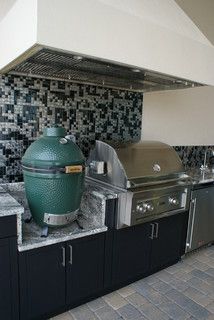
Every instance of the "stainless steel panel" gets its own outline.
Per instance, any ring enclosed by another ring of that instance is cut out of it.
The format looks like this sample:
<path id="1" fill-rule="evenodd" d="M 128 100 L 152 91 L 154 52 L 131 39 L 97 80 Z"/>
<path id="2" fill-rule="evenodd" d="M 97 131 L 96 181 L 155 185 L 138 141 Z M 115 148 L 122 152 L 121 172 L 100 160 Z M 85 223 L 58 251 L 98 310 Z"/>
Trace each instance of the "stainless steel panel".
<path id="1" fill-rule="evenodd" d="M 67 81 L 78 82 L 122 89 L 141 92 L 185 88 L 203 85 L 199 83 L 194 83 L 185 79 L 181 79 L 151 71 L 137 68 L 119 63 L 114 63 L 111 61 L 105 61 L 102 59 L 96 59 L 91 57 L 83 56 L 61 51 L 41 47 L 37 45 L 32 51 L 30 50 L 29 54 L 23 56 L 19 59 L 12 63 L 3 70 L 7 73 L 10 72 L 14 74 L 36 76 L 55 79 L 63 79 Z"/>
<path id="2" fill-rule="evenodd" d="M 184 171 L 182 163 L 179 157 L 175 151 L 172 147 L 166 144 L 160 142 L 154 141 L 145 141 L 138 143 L 131 143 L 127 145 L 120 145 L 115 148 L 118 158 L 122 164 L 129 180 L 136 179 L 144 177 L 151 177 L 168 176 L 169 174 L 180 173 Z"/>
<path id="3" fill-rule="evenodd" d="M 88 165 L 92 167 L 92 168 L 88 170 L 88 175 L 93 178 L 115 186 L 120 187 L 125 189 L 142 185 L 148 185 L 172 181 L 185 178 L 183 165 L 178 155 L 172 147 L 164 143 L 153 141 L 145 141 L 137 143 L 107 143 L 100 141 L 96 141 L 95 147 L 90 154 L 88 161 Z M 102 175 L 96 174 L 93 169 L 93 165 L 94 161 L 101 161 L 106 162 L 106 173 Z"/>
<path id="4" fill-rule="evenodd" d="M 174 191 L 170 188 L 168 190 L 164 190 L 163 194 L 154 191 L 154 194 L 149 196 L 144 192 L 134 193 L 133 197 L 131 215 L 132 216 L 131 221 L 132 225 L 136 224 L 141 223 L 159 215 L 164 214 L 169 214 L 172 212 L 184 211 L 187 210 L 187 198 L 189 194 L 187 187 L 182 190 L 178 190 Z M 175 203 L 171 203 L 170 199 L 176 199 Z M 139 209 L 143 208 L 143 210 Z"/>
<path id="5" fill-rule="evenodd" d="M 214 186 L 208 186 L 210 187 L 200 189 L 192 191 L 192 203 L 190 213 L 188 229 L 187 241 L 186 252 L 194 250 L 206 244 L 210 243 L 214 241 Z"/>
<path id="6" fill-rule="evenodd" d="M 70 212 L 66 214 L 56 214 L 46 213 L 45 212 L 43 221 L 48 225 L 57 226 L 62 226 L 70 223 L 77 219 L 78 211 L 80 210 L 75 210 L 77 211 Z"/>
<path id="7" fill-rule="evenodd" d="M 172 186 L 170 187 L 163 187 L 159 189 L 154 188 L 147 191 L 140 190 L 131 192 L 131 191 L 121 193 L 118 198 L 118 202 L 117 215 L 116 219 L 117 223 L 116 228 L 118 229 L 147 222 L 159 218 L 164 217 L 175 214 L 179 212 L 184 212 L 189 209 L 189 205 L 190 191 L 189 187 L 183 186 Z M 176 199 L 175 203 L 171 203 L 170 199 Z M 156 228 L 156 232 L 158 237 L 158 228 Z"/>
<path id="8" fill-rule="evenodd" d="M 118 199 L 117 217 L 116 218 L 117 223 L 116 228 L 118 229 L 122 228 L 126 226 L 131 226 L 132 224 L 132 214 L 131 210 L 132 204 L 133 192 L 129 192 L 123 192 L 119 194 Z"/>
<path id="9" fill-rule="evenodd" d="M 112 185 L 122 188 L 126 189 L 127 187 L 127 177 L 122 164 L 121 163 L 118 158 L 115 149 L 108 144 L 104 142 L 100 141 L 96 141 L 96 143 L 95 147 L 91 152 L 88 160 L 87 163 L 89 166 L 87 174 L 91 177 L 93 178 Z M 106 173 L 102 175 L 96 173 L 93 169 L 93 162 L 95 161 L 100 162 L 104 161 L 106 164 Z"/>
<path id="10" fill-rule="evenodd" d="M 105 162 L 103 161 L 95 161 L 95 160 L 91 162 L 90 165 L 90 171 L 91 169 L 94 173 L 95 174 L 102 174 L 102 175 L 106 173 L 105 164 Z"/>
<path id="11" fill-rule="evenodd" d="M 189 177 L 184 174 L 184 169 L 180 159 L 174 149 L 170 146 L 161 142 L 151 141 L 145 141 L 137 143 L 110 143 L 100 141 L 96 141 L 95 147 L 91 152 L 87 162 L 88 167 L 87 176 L 109 186 L 120 188 L 121 191 L 118 197 L 118 204 L 116 222 L 116 227 L 118 229 L 138 224 L 165 216 L 186 211 L 188 207 L 189 189 L 186 178 Z M 157 237 L 158 237 L 158 225 L 154 225 L 156 228 L 155 236 L 153 231 L 152 237 Z M 100 162 L 102 165 L 102 170 L 96 169 Z"/>

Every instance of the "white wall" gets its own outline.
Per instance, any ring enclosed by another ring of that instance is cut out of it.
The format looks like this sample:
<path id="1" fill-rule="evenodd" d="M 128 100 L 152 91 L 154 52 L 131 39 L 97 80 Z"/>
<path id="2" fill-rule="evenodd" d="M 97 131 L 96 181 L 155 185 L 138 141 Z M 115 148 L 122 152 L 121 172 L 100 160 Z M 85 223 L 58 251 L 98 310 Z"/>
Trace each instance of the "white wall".
<path id="1" fill-rule="evenodd" d="M 197 88 L 173 91 L 167 91 L 160 93 L 146 93 L 144 96 L 144 105 L 142 129 L 142 139 L 154 139 L 163 141 L 172 145 L 214 145 L 214 87 L 201 87 Z M 214 45 L 214 21 L 213 17 L 214 9 L 214 0 L 175 0 L 189 15 L 197 25 Z"/>
<path id="2" fill-rule="evenodd" d="M 2 5 L 2 12 L 0 18 L 0 69 L 4 67 L 28 49 L 35 44 L 36 40 L 37 28 L 37 0 L 19 0 L 6 2 L 4 2 L 8 0 L 0 0 L 0 11 Z"/>
<path id="3" fill-rule="evenodd" d="M 175 2 L 171 0 L 170 1 L 166 0 L 130 0 L 98 0 L 109 6 L 111 6 L 139 18 L 143 18 L 165 28 L 167 28 L 175 32 L 195 40 L 200 41 L 206 44 L 209 43 L 208 39 L 204 36 L 195 24 L 189 18 L 186 13 L 182 12 Z"/>
<path id="4" fill-rule="evenodd" d="M 0 22 L 0 70 L 37 43 L 46 46 L 67 51 L 105 59 L 155 71 L 198 82 L 214 85 L 214 48 L 210 43 L 173 0 L 69 0 L 17 0 L 4 10 L 4 15 Z M 0 0 L 0 7 L 4 5 L 6 0 Z"/>
<path id="5" fill-rule="evenodd" d="M 199 87 L 201 88 L 196 88 L 164 92 L 148 93 L 144 95 L 144 102 L 142 132 L 142 138 L 148 140 L 159 140 L 167 143 L 171 145 L 214 145 L 214 91 L 213 87 Z"/>
<path id="6" fill-rule="evenodd" d="M 210 84 L 214 84 L 214 48 L 184 14 L 184 13 L 173 0 L 122 0 L 85 0 L 38 0 L 38 32 L 37 41 L 39 44 L 48 46 L 54 48 L 95 57 L 139 67 L 199 82 Z"/>
<path id="7" fill-rule="evenodd" d="M 0 21 L 2 20 L 11 9 L 15 3 L 17 1 L 15 0 L 0 0 Z"/>

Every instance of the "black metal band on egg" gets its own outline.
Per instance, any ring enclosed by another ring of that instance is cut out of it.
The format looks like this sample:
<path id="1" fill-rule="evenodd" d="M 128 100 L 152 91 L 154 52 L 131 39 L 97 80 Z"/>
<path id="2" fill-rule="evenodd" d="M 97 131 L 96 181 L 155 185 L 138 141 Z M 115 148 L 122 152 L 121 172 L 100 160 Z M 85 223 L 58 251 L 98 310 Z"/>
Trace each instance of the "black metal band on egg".
<path id="1" fill-rule="evenodd" d="M 85 167 L 81 165 L 74 165 L 62 167 L 53 167 L 41 168 L 30 166 L 22 165 L 23 170 L 25 170 L 29 172 L 41 173 L 48 174 L 53 174 L 64 173 L 69 174 L 76 173 L 80 173 L 85 171 Z"/>

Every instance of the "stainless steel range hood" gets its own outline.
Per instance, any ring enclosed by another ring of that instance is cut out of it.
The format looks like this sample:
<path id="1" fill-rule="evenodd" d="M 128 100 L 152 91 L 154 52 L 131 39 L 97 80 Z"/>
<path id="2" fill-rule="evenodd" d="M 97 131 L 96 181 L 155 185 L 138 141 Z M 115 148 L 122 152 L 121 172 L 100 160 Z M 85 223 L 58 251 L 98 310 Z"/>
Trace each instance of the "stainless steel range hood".
<path id="1" fill-rule="evenodd" d="M 71 54 L 45 48 L 43 48 L 28 58 L 14 66 L 9 73 L 21 75 L 35 76 L 36 75 L 41 77 L 75 81 L 88 84 L 97 85 L 114 88 L 118 88 L 123 89 L 142 92 L 162 90 L 166 90 L 179 89 L 203 85 L 198 83 L 193 82 L 142 69 L 138 69 L 131 67 L 102 60 L 94 59 L 83 56 Z"/>
<path id="2" fill-rule="evenodd" d="M 165 0 L 160 2 L 155 0 L 86 0 L 16 0 L 8 2 L 4 0 L 0 0 L 4 5 L 9 7 L 4 10 L 5 14 L 0 20 L 0 34 L 1 38 L 0 47 L 0 73 L 11 73 L 67 80 L 124 89 L 140 91 L 142 92 L 186 88 L 201 85 L 214 85 L 214 48 L 173 0 Z"/>

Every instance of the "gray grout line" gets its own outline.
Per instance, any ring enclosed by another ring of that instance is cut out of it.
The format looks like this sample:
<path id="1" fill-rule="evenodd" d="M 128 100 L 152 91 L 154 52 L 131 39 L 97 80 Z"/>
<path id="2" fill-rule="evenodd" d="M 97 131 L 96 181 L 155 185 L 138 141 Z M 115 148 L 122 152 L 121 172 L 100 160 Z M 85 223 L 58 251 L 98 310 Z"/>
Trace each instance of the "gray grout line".
<path id="1" fill-rule="evenodd" d="M 82 309 L 83 315 L 88 309 L 87 319 L 90 319 L 90 314 L 93 319 L 106 320 L 144 320 L 160 320 L 164 319 L 171 320 L 183 320 L 182 317 L 186 320 L 214 320 L 214 314 L 209 311 L 207 307 L 210 305 L 211 312 L 214 304 L 214 246 L 198 251 L 189 255 L 175 265 L 160 271 L 155 274 L 131 284 L 125 287 L 113 292 L 108 295 L 99 298 L 79 307 L 79 313 Z M 71 310 L 69 313 L 76 319 Z M 206 262 L 202 261 L 204 256 Z M 182 279 L 182 272 L 184 275 L 184 279 Z M 199 303 L 201 298 L 202 304 Z M 155 318 L 156 312 L 158 316 Z"/>

